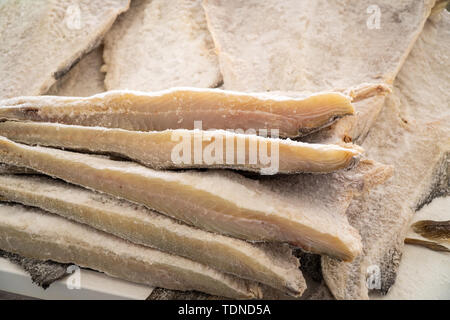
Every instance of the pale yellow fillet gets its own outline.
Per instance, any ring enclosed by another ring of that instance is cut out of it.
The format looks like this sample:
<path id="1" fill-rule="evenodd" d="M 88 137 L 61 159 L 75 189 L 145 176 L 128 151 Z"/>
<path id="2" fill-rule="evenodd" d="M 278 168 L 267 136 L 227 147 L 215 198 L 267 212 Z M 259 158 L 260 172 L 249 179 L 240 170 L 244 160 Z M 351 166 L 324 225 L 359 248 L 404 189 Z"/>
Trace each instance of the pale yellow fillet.
<path id="1" fill-rule="evenodd" d="M 156 249 L 190 259 L 224 272 L 233 274 L 239 277 L 261 282 L 293 295 L 301 295 L 305 289 L 306 285 L 300 270 L 298 260 L 292 255 L 292 251 L 285 245 L 254 245 L 244 241 L 211 233 L 185 225 L 142 206 L 82 188 L 43 176 L 28 176 L 0 175 L 0 195 L 3 199 L 39 208 L 114 235 L 134 243 L 152 247 Z"/>
<path id="2" fill-rule="evenodd" d="M 82 267 L 86 267 L 101 271 L 109 275 L 138 283 L 178 290 L 195 290 L 221 296 L 240 299 L 261 297 L 261 290 L 258 285 L 220 272 L 199 263 L 177 256 L 165 253 L 148 247 L 137 245 L 81 224 L 56 216 L 48 214 L 38 209 L 24 207 L 20 205 L 12 205 L 0 204 L 0 248 L 6 251 L 16 253 L 25 257 L 43 260 L 51 260 L 63 263 L 74 263 Z"/>
<path id="3" fill-rule="evenodd" d="M 335 213 L 326 203 L 322 205 L 296 202 L 270 191 L 258 182 L 227 171 L 189 172 L 157 171 L 132 162 L 110 160 L 103 157 L 77 153 L 42 147 L 33 147 L 13 142 L 1 136 L 0 141 L 0 162 L 27 167 L 54 177 L 145 205 L 160 212 L 206 230 L 229 235 L 246 240 L 287 242 L 310 251 L 326 254 L 345 260 L 351 260 L 360 253 L 361 246 L 359 234 L 348 223 L 345 216 Z"/>
<path id="4" fill-rule="evenodd" d="M 349 96 L 334 92 L 325 92 L 302 96 L 292 97 L 276 94 L 232 92 L 218 89 L 174 88 L 167 90 L 149 93 L 133 91 L 111 91 L 84 98 L 46 96 L 34 97 L 20 97 L 0 101 L 0 119 L 19 120 L 27 120 L 112 128 L 141 131 L 161 131 L 167 129 L 194 129 L 194 121 L 201 121 L 202 129 L 249 130 L 278 129 L 280 137 L 295 137 L 310 133 L 329 125 L 338 118 L 355 113 Z"/>
<path id="5" fill-rule="evenodd" d="M 136 161 L 146 166 L 157 169 L 194 168 L 226 168 L 250 171 L 260 171 L 265 174 L 310 172 L 317 173 L 333 172 L 357 164 L 361 152 L 359 147 L 351 148 L 346 148 L 335 145 L 313 144 L 280 139 L 266 138 L 254 135 L 238 134 L 221 130 L 212 131 L 186 130 L 182 129 L 148 132 L 66 125 L 50 123 L 5 121 L 0 124 L 0 135 L 15 141 L 27 144 L 57 147 L 75 150 L 85 150 L 96 153 L 105 153 L 116 154 Z"/>

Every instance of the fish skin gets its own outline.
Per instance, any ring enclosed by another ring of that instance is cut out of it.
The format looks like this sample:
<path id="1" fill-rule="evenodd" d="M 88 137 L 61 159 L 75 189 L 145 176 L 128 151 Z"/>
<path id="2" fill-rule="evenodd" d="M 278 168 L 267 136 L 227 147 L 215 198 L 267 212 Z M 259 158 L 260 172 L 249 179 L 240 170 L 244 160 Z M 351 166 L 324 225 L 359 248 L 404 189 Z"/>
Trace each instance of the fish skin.
<path id="1" fill-rule="evenodd" d="M 247 130 L 278 129 L 280 137 L 296 137 L 308 134 L 330 125 L 339 118 L 355 113 L 350 96 L 336 92 L 325 92 L 293 97 L 262 93 L 246 93 L 213 89 L 185 88 L 173 88 L 166 90 L 148 93 L 133 91 L 111 91 L 84 98 L 45 96 L 37 97 L 19 97 L 0 101 L 0 119 L 13 120 L 27 120 L 89 126 L 97 126 L 109 128 L 119 128 L 135 131 L 161 131 L 167 129 L 195 129 L 193 121 L 202 121 L 202 129 Z"/>
<path id="2" fill-rule="evenodd" d="M 137 244 L 152 247 L 156 249 L 190 259 L 224 272 L 233 274 L 239 277 L 264 283 L 295 296 L 301 295 L 306 287 L 305 281 L 299 268 L 299 263 L 287 245 L 256 245 L 240 240 L 206 232 L 180 223 L 170 218 L 138 205 L 43 176 L 33 176 L 23 177 L 11 175 L 0 175 L 0 196 L 3 201 L 10 201 L 20 203 L 24 205 L 36 207 L 114 235 Z"/>
<path id="3" fill-rule="evenodd" d="M 233 133 L 222 130 L 208 131 L 178 129 L 153 132 L 130 131 L 121 129 L 112 129 L 96 127 L 87 127 L 50 123 L 5 121 L 0 123 L 0 135 L 17 142 L 32 145 L 48 146 L 73 150 L 85 150 L 95 153 L 115 154 L 135 161 L 153 169 L 206 168 L 225 168 L 259 172 L 264 174 L 309 172 L 314 173 L 327 173 L 354 166 L 358 163 L 362 151 L 361 147 L 313 144 L 280 139 L 265 138 L 254 135 L 246 135 Z M 217 163 L 209 163 L 202 155 L 201 163 L 195 163 L 195 154 L 196 136 L 203 140 L 199 150 L 203 156 L 207 147 L 217 141 L 222 141 L 222 156 Z M 190 144 L 190 163 L 176 163 L 172 158 L 172 151 L 186 139 Z M 271 155 L 271 163 L 263 164 L 261 158 L 257 152 L 263 146 L 267 146 L 267 153 Z M 230 139 L 233 146 L 233 160 L 231 164 L 227 164 L 228 157 L 227 152 Z M 236 161 L 241 150 L 240 146 L 244 147 L 244 163 L 240 164 Z M 254 146 L 256 164 L 251 164 L 249 160 L 251 156 L 250 146 Z M 277 159 L 272 158 L 275 153 L 274 148 L 278 148 Z M 270 172 L 271 166 L 278 162 L 277 167 Z"/>
<path id="4" fill-rule="evenodd" d="M 58 216 L 48 214 L 41 210 L 34 208 L 28 208 L 18 205 L 0 204 L 0 249 L 21 255 L 25 257 L 41 260 L 51 260 L 63 263 L 74 263 L 81 267 L 88 267 L 105 273 L 111 276 L 128 280 L 133 282 L 179 290 L 196 290 L 216 295 L 239 299 L 262 298 L 261 290 L 257 284 L 225 274 L 193 261 L 146 247 L 134 244 L 108 234 Z"/>
<path id="5" fill-rule="evenodd" d="M 443 252 L 450 252 L 450 249 L 444 246 L 432 241 L 427 241 L 420 239 L 409 238 L 405 238 L 404 243 L 406 244 L 422 246 L 427 248 L 431 250 Z"/>
<path id="6" fill-rule="evenodd" d="M 138 203 L 202 229 L 252 241 L 263 241 L 286 242 L 313 252 L 328 254 L 340 259 L 350 261 L 360 253 L 361 245 L 359 235 L 349 224 L 345 216 L 335 214 L 327 205 L 294 203 L 290 200 L 274 193 L 255 181 L 227 171 L 185 172 L 158 171 L 130 162 L 112 160 L 101 157 L 42 147 L 32 147 L 16 143 L 0 136 L 0 162 L 27 167 L 48 175 L 79 185 Z"/>

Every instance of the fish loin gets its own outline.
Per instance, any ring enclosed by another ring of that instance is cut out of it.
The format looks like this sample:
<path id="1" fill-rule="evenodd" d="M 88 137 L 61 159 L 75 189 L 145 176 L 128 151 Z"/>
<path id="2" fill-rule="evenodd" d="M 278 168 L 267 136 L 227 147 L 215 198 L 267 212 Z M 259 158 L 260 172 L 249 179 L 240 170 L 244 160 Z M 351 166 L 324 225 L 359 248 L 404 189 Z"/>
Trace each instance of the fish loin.
<path id="1" fill-rule="evenodd" d="M 55 147 L 76 150 L 85 150 L 96 153 L 105 153 L 116 154 L 136 161 L 146 166 L 157 169 L 192 168 L 227 168 L 261 172 L 265 174 L 276 173 L 289 173 L 308 172 L 323 173 L 332 172 L 356 165 L 361 155 L 360 147 L 341 147 L 336 145 L 310 144 L 288 140 L 276 139 L 234 133 L 221 130 L 213 131 L 185 130 L 181 129 L 156 132 L 127 131 L 120 129 L 110 129 L 95 127 L 72 126 L 53 123 L 24 122 L 7 121 L 0 123 L 0 135 L 21 143 Z M 271 158 L 266 162 L 264 156 L 269 157 Z"/>
<path id="2" fill-rule="evenodd" d="M 292 255 L 292 251 L 285 245 L 254 245 L 244 241 L 206 232 L 180 223 L 172 219 L 141 206 L 122 200 L 82 188 L 43 176 L 35 176 L 23 177 L 3 174 L 0 178 L 0 197 L 6 200 L 40 208 L 44 210 L 92 227 L 138 244 L 152 247 L 165 252 L 185 257 L 224 272 L 233 274 L 239 277 L 261 282 L 293 295 L 301 295 L 305 289 L 306 285 L 300 270 L 298 260 Z"/>
<path id="3" fill-rule="evenodd" d="M 74 96 L 85 97 L 100 93 L 105 91 L 104 82 L 104 74 L 100 70 L 103 64 L 103 46 L 99 46 L 89 53 L 82 57 L 80 61 L 66 74 L 53 85 L 45 95 L 64 96 Z"/>
<path id="4" fill-rule="evenodd" d="M 365 83 L 391 83 L 421 31 L 435 1 L 426 0 L 412 1 L 367 0 L 348 3 L 344 1 L 319 1 L 295 0 L 281 1 L 235 0 L 231 1 L 213 0 L 203 0 L 209 29 L 212 35 L 218 53 L 225 89 L 248 91 L 267 91 L 276 90 L 305 91 L 329 90 L 335 88 L 349 88 Z"/>
<path id="5" fill-rule="evenodd" d="M 0 73 L 2 77 L 0 84 L 0 98 L 5 98 L 26 95 L 37 95 L 46 93 L 56 80 L 65 74 L 80 57 L 94 48 L 111 26 L 118 15 L 128 9 L 129 0 L 101 0 L 88 1 L 68 0 L 56 1 L 52 0 L 24 1 L 7 0 L 0 3 L 0 31 L 2 35 L 0 42 Z"/>
<path id="6" fill-rule="evenodd" d="M 0 204 L 0 249 L 30 258 L 42 260 L 52 260 L 63 263 L 74 263 L 82 267 L 88 267 L 105 273 L 112 276 L 139 283 L 184 291 L 189 290 L 196 290 L 225 297 L 236 298 L 256 298 L 261 296 L 258 286 L 235 277 L 217 271 L 201 264 L 173 255 L 165 253 L 146 247 L 133 244 L 110 235 L 60 217 L 48 214 L 38 209 L 28 208 L 18 205 L 12 205 Z"/>
<path id="7" fill-rule="evenodd" d="M 319 207 L 314 204 L 292 202 L 282 196 L 268 190 L 256 181 L 225 171 L 194 172 L 190 171 L 180 172 L 158 171 L 131 162 L 110 160 L 100 156 L 89 155 L 42 147 L 34 147 L 16 143 L 0 136 L 0 162 L 27 167 L 72 183 L 145 205 L 160 212 L 205 230 L 224 234 L 251 241 L 264 241 L 287 242 L 310 251 L 328 254 L 344 260 L 352 260 L 360 251 L 360 241 L 358 233 L 349 225 L 345 216 L 336 214 L 326 203 Z"/>
<path id="8" fill-rule="evenodd" d="M 160 131 L 168 129 L 196 129 L 196 121 L 205 130 L 213 129 L 240 130 L 249 133 L 277 129 L 280 137 L 295 137 L 307 134 L 330 125 L 338 118 L 355 113 L 350 97 L 344 94 L 335 92 L 324 92 L 293 97 L 272 94 L 231 92 L 217 89 L 175 88 L 167 90 L 147 93 L 131 91 L 113 91 L 84 98 L 62 97 L 20 97 L 0 101 L 0 119 L 28 120 L 110 128 L 118 128 L 137 131 Z"/>
<path id="9" fill-rule="evenodd" d="M 450 147 L 449 114 L 449 93 L 442 85 L 448 78 L 450 32 L 450 14 L 444 11 L 431 17 L 400 73 L 392 94 L 386 98 L 386 106 L 363 144 L 369 156 L 385 163 L 394 165 L 394 177 L 384 185 L 373 189 L 369 195 L 354 200 L 347 211 L 350 223 L 360 231 L 363 241 L 363 254 L 351 263 L 342 263 L 323 257 L 322 264 L 324 277 L 335 298 L 354 299 L 368 298 L 368 288 L 366 278 L 371 279 L 371 272 L 375 271 L 379 277 L 370 287 L 373 292 L 387 293 L 395 281 L 400 262 L 404 239 L 414 212 L 435 195 L 434 187 L 439 185 L 448 190 L 448 180 L 442 184 L 442 177 L 446 177 Z"/>
<path id="10" fill-rule="evenodd" d="M 201 0 L 136 0 L 131 2 L 130 9 L 120 17 L 105 37 L 105 49 L 104 53 L 106 77 L 105 82 L 107 90 L 126 89 L 141 90 L 145 91 L 160 90 L 176 86 L 209 87 L 217 87 L 222 81 L 220 70 L 212 39 L 206 25 L 205 15 L 201 5 Z"/>

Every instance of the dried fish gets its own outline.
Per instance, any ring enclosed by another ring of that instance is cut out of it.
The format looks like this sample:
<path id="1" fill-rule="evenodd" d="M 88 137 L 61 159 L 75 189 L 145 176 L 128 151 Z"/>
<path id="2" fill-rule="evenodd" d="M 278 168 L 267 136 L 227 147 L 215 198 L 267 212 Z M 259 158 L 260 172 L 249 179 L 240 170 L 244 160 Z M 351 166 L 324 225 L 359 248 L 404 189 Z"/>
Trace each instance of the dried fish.
<path id="1" fill-rule="evenodd" d="M 379 286 L 370 286 L 375 291 L 385 295 L 394 283 L 401 259 L 405 235 L 414 212 L 418 208 L 435 194 L 434 188 L 441 185 L 448 186 L 447 172 L 450 149 L 450 132 L 448 124 L 450 120 L 449 97 L 448 91 L 442 84 L 450 81 L 448 70 L 450 66 L 449 52 L 450 48 L 450 15 L 447 11 L 430 18 L 421 35 L 399 74 L 392 94 L 386 97 L 386 106 L 362 145 L 371 157 L 378 161 L 395 166 L 393 178 L 383 185 L 373 189 L 370 194 L 354 200 L 347 211 L 347 215 L 351 224 L 361 232 L 365 252 L 352 263 L 343 263 L 324 257 L 322 261 L 323 274 L 327 284 L 335 297 L 341 299 L 367 299 L 369 295 L 366 280 L 370 271 L 379 270 L 380 280 Z"/>
<path id="2" fill-rule="evenodd" d="M 15 202 L 30 206 L 38 207 L 44 210 L 92 227 L 138 244 L 152 247 L 156 249 L 190 259 L 224 272 L 233 274 L 239 277 L 261 282 L 293 295 L 301 295 L 306 287 L 298 262 L 287 245 L 254 245 L 244 241 L 200 230 L 180 223 L 170 218 L 138 205 L 43 176 L 32 176 L 24 177 L 9 175 L 0 175 L 0 196 L 3 200 Z"/>
<path id="3" fill-rule="evenodd" d="M 52 260 L 63 263 L 74 263 L 82 267 L 88 267 L 105 273 L 112 276 L 139 283 L 184 291 L 189 290 L 196 290 L 216 295 L 234 298 L 256 298 L 261 297 L 259 285 L 217 271 L 211 268 L 184 258 L 158 251 L 147 247 L 136 245 L 121 239 L 60 217 L 48 214 L 38 209 L 28 208 L 18 205 L 12 205 L 0 204 L 0 248 L 26 257 L 41 260 Z"/>
<path id="4" fill-rule="evenodd" d="M 208 26 L 215 44 L 224 81 L 224 89 L 248 91 L 315 91 L 354 87 L 366 83 L 391 83 L 421 31 L 434 3 L 428 0 L 414 1 L 403 1 L 379 0 L 374 4 L 372 0 L 362 0 L 349 3 L 340 1 L 318 0 L 312 2 L 308 0 L 267 0 L 263 1 L 255 0 L 236 1 L 204 0 L 203 5 L 205 9 Z"/>
<path id="5" fill-rule="evenodd" d="M 0 119 L 19 120 L 26 120 L 111 128 L 119 128 L 136 131 L 161 131 L 167 129 L 195 129 L 195 121 L 200 121 L 204 130 L 212 129 L 241 130 L 245 133 L 279 129 L 279 137 L 295 137 L 313 132 L 334 122 L 338 118 L 354 113 L 354 109 L 348 96 L 340 93 L 326 92 L 297 97 L 260 93 L 242 93 L 216 89 L 175 88 L 167 90 L 149 93 L 128 91 L 112 91 L 84 98 L 43 96 L 39 97 L 20 97 L 0 101 Z"/>
<path id="6" fill-rule="evenodd" d="M 55 147 L 74 150 L 86 150 L 90 152 L 116 154 L 136 161 L 146 166 L 157 169 L 196 168 L 227 168 L 261 172 L 265 174 L 309 172 L 320 173 L 334 172 L 340 169 L 351 167 L 357 164 L 362 150 L 358 147 L 342 147 L 334 145 L 310 144 L 287 140 L 260 137 L 255 135 L 246 135 L 219 130 L 213 131 L 187 130 L 180 129 L 152 132 L 128 131 L 121 129 L 110 129 L 95 127 L 74 126 L 51 123 L 21 122 L 8 121 L 0 123 L 0 135 L 21 143 Z"/>
<path id="7" fill-rule="evenodd" d="M 109 160 L 103 157 L 41 147 L 33 147 L 15 143 L 0 136 L 0 162 L 27 167 L 48 175 L 60 178 L 66 181 L 145 205 L 160 212 L 205 230 L 224 234 L 247 240 L 287 242 L 310 251 L 328 254 L 340 259 L 351 260 L 360 252 L 361 246 L 358 233 L 349 226 L 345 216 L 336 214 L 334 209 L 327 203 L 298 203 L 269 190 L 256 181 L 228 172 L 209 171 L 205 172 L 180 172 L 158 171 L 130 162 Z M 307 197 L 315 197 L 310 193 Z"/>
<path id="8" fill-rule="evenodd" d="M 46 93 L 51 86 L 60 78 L 86 53 L 96 47 L 115 20 L 117 16 L 128 9 L 130 0 L 103 0 L 81 1 L 75 0 L 53 1 L 41 1 L 37 4 L 31 1 L 25 1 L 5 0 L 0 3 L 0 53 L 0 99 L 5 98 L 26 95 L 37 95 Z"/>
<path id="9" fill-rule="evenodd" d="M 105 49 L 104 53 L 105 63 L 104 71 L 106 71 L 105 85 L 108 90 L 128 89 L 148 91 L 165 89 L 177 86 L 212 87 L 218 86 L 222 80 L 217 57 L 214 51 L 214 45 L 206 26 L 205 15 L 201 5 L 201 0 L 133 0 L 129 10 L 119 18 L 105 37 Z"/>

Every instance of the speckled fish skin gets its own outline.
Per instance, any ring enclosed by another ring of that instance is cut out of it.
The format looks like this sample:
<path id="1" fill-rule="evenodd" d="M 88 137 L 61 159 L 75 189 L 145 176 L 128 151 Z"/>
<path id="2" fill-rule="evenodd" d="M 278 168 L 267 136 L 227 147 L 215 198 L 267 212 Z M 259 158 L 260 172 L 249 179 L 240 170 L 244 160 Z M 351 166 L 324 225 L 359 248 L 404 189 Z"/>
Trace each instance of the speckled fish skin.
<path id="1" fill-rule="evenodd" d="M 48 175 L 79 185 L 145 205 L 160 212 L 205 230 L 225 234 L 238 238 L 253 241 L 287 242 L 309 251 L 331 255 L 339 259 L 350 261 L 361 252 L 360 235 L 349 225 L 345 216 L 337 214 L 328 208 L 327 204 L 292 203 L 289 199 L 269 190 L 254 180 L 248 179 L 228 171 L 184 172 L 157 171 L 132 162 L 116 161 L 102 157 L 42 147 L 33 147 L 13 142 L 0 136 L 0 162 L 27 167 Z"/>
<path id="2" fill-rule="evenodd" d="M 170 218 L 138 205 L 132 203 L 43 176 L 30 176 L 0 175 L 0 196 L 5 200 L 39 208 L 114 235 L 129 241 L 190 259 L 224 272 L 233 274 L 239 277 L 264 283 L 292 295 L 297 296 L 301 295 L 306 287 L 305 281 L 299 268 L 298 259 L 294 257 L 287 245 L 254 245 L 244 241 L 211 233 L 182 224 Z"/>
<path id="3" fill-rule="evenodd" d="M 272 173 L 327 173 L 354 166 L 358 163 L 362 149 L 358 147 L 343 147 L 335 145 L 315 144 L 310 144 L 288 140 L 267 138 L 257 136 L 232 133 L 223 130 L 209 131 L 199 131 L 179 129 L 154 132 L 146 132 L 67 125 L 49 123 L 7 121 L 0 123 L 0 135 L 17 142 L 28 144 L 63 148 L 73 150 L 85 150 L 95 153 L 105 153 L 116 154 L 131 159 L 151 168 L 158 169 L 197 168 L 224 168 L 258 172 L 269 174 L 270 167 L 274 165 Z M 209 158 L 202 159 L 199 163 L 194 162 L 197 139 L 203 140 L 197 149 L 204 155 L 208 156 L 207 150 L 208 146 L 215 146 L 215 141 L 222 141 L 221 146 L 222 154 L 220 159 L 211 163 Z M 178 163 L 172 159 L 172 153 L 180 145 L 189 140 L 190 150 L 190 161 Z M 266 146 L 272 163 L 264 164 L 258 153 L 261 148 Z M 227 152 L 229 145 L 233 146 L 233 161 L 227 164 L 229 156 Z M 243 155 L 243 161 L 237 161 L 239 154 Z M 255 164 L 250 161 L 251 157 L 255 158 Z"/>
<path id="4" fill-rule="evenodd" d="M 298 97 L 252 93 L 243 93 L 216 89 L 174 88 L 167 90 L 150 93 L 131 91 L 111 91 L 84 98 L 44 96 L 40 97 L 21 97 L 0 101 L 0 119 L 19 120 L 27 120 L 112 128 L 141 131 L 161 131 L 167 129 L 194 129 L 194 121 L 202 120 L 202 129 L 240 129 L 244 130 L 279 129 L 279 137 L 295 137 L 308 134 L 331 124 L 338 118 L 355 113 L 349 96 L 339 93 L 327 92 Z"/>
<path id="5" fill-rule="evenodd" d="M 6 251 L 16 253 L 26 257 L 42 260 L 51 260 L 63 263 L 74 263 L 82 267 L 86 267 L 101 271 L 109 275 L 138 283 L 178 290 L 196 290 L 216 295 L 238 299 L 260 298 L 262 294 L 258 285 L 218 271 L 193 261 L 146 247 L 133 244 L 108 234 L 58 216 L 50 215 L 41 210 L 17 205 L 0 204 L 0 248 Z"/>

